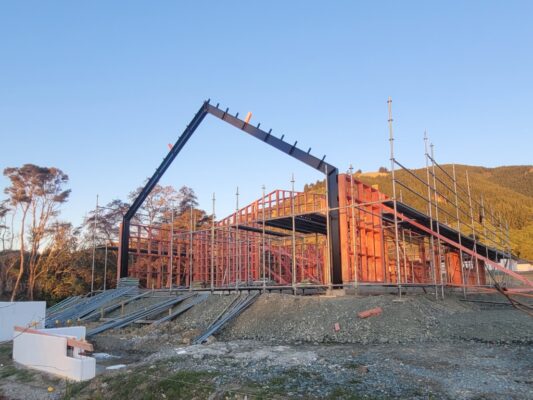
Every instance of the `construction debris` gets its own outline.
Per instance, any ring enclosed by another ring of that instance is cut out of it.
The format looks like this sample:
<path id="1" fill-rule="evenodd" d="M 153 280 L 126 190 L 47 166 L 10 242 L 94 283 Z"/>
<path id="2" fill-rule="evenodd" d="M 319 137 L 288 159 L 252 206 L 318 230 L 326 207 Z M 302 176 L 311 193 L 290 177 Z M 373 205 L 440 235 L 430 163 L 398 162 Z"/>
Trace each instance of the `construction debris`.
<path id="1" fill-rule="evenodd" d="M 363 319 L 366 318 L 379 315 L 382 313 L 382 309 L 381 307 L 377 307 L 375 308 L 374 308 L 360 312 L 357 314 L 359 318 Z"/>

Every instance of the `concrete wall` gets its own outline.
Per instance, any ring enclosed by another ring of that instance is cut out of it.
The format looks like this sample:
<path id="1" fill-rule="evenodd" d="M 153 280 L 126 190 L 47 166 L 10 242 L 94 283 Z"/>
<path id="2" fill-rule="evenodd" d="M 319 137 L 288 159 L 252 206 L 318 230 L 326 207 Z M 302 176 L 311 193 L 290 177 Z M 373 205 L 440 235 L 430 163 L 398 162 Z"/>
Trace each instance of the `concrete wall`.
<path id="1" fill-rule="evenodd" d="M 67 355 L 67 338 L 85 339 L 85 327 L 71 327 L 68 328 L 39 329 L 39 331 L 48 334 L 44 335 L 35 333 L 21 332 L 16 332 L 13 342 L 13 359 L 24 366 L 46 372 L 73 380 L 78 381 L 88 380 L 94 378 L 96 363 L 94 358 L 81 355 L 79 348 L 74 348 L 71 355 Z"/>
<path id="2" fill-rule="evenodd" d="M 39 328 L 43 327 L 45 317 L 46 303 L 42 301 L 29 302 L 0 302 L 0 341 L 7 341 L 13 339 L 13 330 L 14 326 L 29 327 Z"/>

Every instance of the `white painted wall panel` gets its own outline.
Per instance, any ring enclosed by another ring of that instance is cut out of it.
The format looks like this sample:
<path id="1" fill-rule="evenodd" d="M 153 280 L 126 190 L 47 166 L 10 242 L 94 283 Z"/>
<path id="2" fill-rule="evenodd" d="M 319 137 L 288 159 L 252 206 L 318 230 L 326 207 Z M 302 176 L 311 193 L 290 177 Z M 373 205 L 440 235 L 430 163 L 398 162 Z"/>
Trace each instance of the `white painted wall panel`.
<path id="1" fill-rule="evenodd" d="M 67 337 L 81 339 L 85 339 L 85 327 L 72 327 L 68 328 L 40 329 L 41 332 L 56 335 L 65 335 L 63 336 L 52 336 L 18 331 L 13 341 L 13 360 L 29 368 L 42 371 L 76 381 L 82 381 L 94 378 L 96 369 L 96 362 L 94 358 L 80 355 L 79 349 L 75 349 L 72 356 L 67 356 Z"/>
<path id="2" fill-rule="evenodd" d="M 13 339 L 13 330 L 14 326 L 29 327 L 42 328 L 44 323 L 46 308 L 46 302 L 42 301 L 29 301 L 27 302 L 0 302 L 0 341 L 8 341 Z"/>

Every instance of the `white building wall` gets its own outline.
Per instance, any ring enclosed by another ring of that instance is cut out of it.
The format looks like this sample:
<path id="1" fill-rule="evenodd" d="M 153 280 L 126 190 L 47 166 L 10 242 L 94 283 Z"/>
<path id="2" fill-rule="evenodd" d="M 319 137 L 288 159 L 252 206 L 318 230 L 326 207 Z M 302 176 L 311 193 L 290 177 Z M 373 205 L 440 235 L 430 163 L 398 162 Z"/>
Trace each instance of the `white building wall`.
<path id="1" fill-rule="evenodd" d="M 94 358 L 81 355 L 79 349 L 75 347 L 72 356 L 67 355 L 67 338 L 85 339 L 85 327 L 71 327 L 69 328 L 39 329 L 39 331 L 50 335 L 25 332 L 15 332 L 15 336 L 13 342 L 13 360 L 29 368 L 42 371 L 76 381 L 82 381 L 94 378 L 96 369 L 96 362 Z"/>
<path id="2" fill-rule="evenodd" d="M 39 328 L 43 327 L 45 316 L 46 306 L 46 302 L 42 301 L 30 301 L 26 302 L 0 302 L 0 341 L 8 341 L 13 339 L 13 330 L 14 326 L 29 327 Z"/>

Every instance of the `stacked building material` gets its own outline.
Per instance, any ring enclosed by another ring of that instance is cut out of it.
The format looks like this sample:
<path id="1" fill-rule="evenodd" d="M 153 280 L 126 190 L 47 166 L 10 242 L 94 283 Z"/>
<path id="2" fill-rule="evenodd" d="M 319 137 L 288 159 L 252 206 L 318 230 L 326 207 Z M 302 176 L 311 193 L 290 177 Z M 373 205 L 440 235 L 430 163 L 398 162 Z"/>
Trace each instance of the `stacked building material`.
<path id="1" fill-rule="evenodd" d="M 49 328 L 58 326 L 62 326 L 68 323 L 77 321 L 79 319 L 101 308 L 116 298 L 123 296 L 133 291 L 136 288 L 130 287 L 125 287 L 123 288 L 108 290 L 91 297 L 84 298 L 80 301 L 76 301 L 73 305 L 64 307 L 54 312 L 48 312 L 45 324 L 45 327 Z"/>
<path id="2" fill-rule="evenodd" d="M 99 310 L 95 310 L 95 311 L 79 319 L 82 321 L 99 319 L 98 318 L 117 309 L 125 306 L 130 303 L 145 297 L 153 293 L 150 291 L 145 291 L 141 293 L 134 296 L 130 296 L 129 297 L 130 293 L 128 293 L 128 297 L 125 299 L 121 299 L 119 298 L 117 302 Z"/>
<path id="3" fill-rule="evenodd" d="M 207 293 L 197 295 L 194 299 L 193 299 L 185 304 L 181 305 L 174 310 L 168 315 L 154 322 L 153 325 L 158 325 L 164 322 L 166 322 L 174 319 L 186 311 L 198 304 L 206 300 L 209 296 Z"/>
<path id="4" fill-rule="evenodd" d="M 209 326 L 204 333 L 194 339 L 193 344 L 201 344 L 206 342 L 208 338 L 219 331 L 229 322 L 239 315 L 252 304 L 253 304 L 260 294 L 259 292 L 255 292 L 255 293 L 237 297 L 234 302 L 231 303 L 229 307 L 220 314 Z"/>
<path id="5" fill-rule="evenodd" d="M 179 296 L 165 299 L 149 307 L 136 311 L 118 319 L 107 322 L 102 325 L 91 330 L 87 334 L 87 336 L 93 336 L 95 335 L 111 329 L 116 329 L 125 327 L 140 320 L 145 320 L 151 317 L 156 317 L 164 312 L 172 309 L 178 303 L 197 295 L 193 293 L 188 293 Z"/>
<path id="6" fill-rule="evenodd" d="M 121 277 L 117 284 L 117 288 L 123 288 L 127 287 L 131 288 L 135 288 L 138 293 L 139 284 L 139 280 L 138 278 L 130 277 L 123 277 L 122 279 Z"/>

